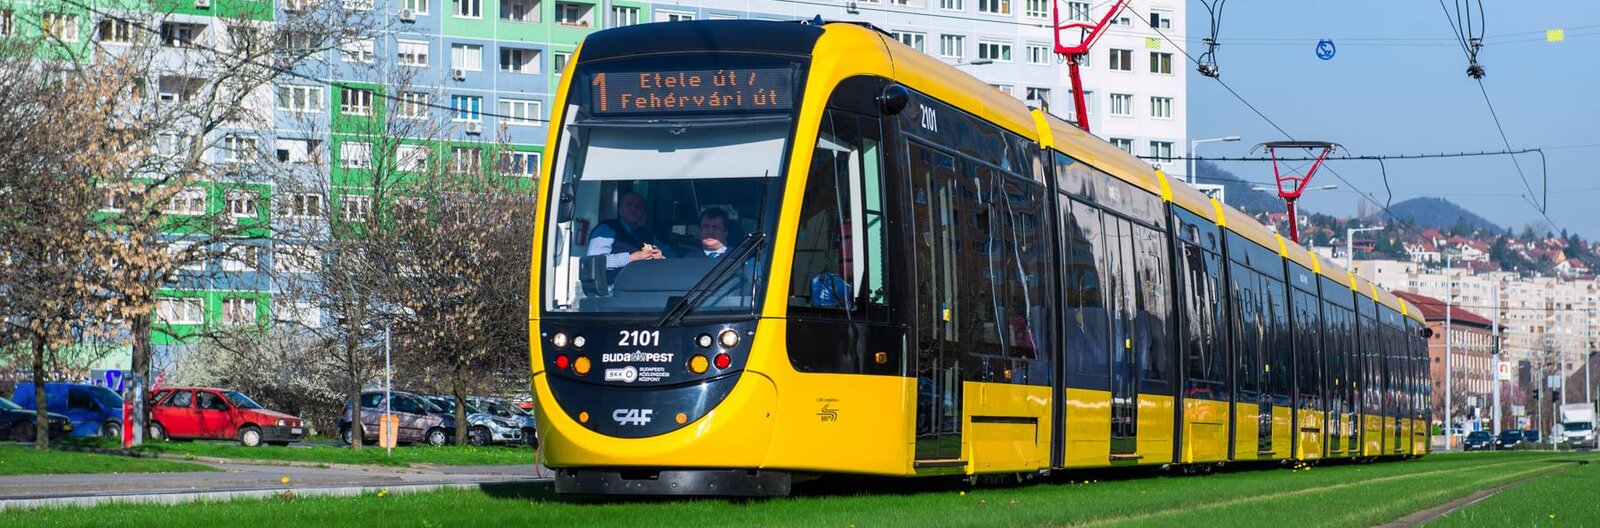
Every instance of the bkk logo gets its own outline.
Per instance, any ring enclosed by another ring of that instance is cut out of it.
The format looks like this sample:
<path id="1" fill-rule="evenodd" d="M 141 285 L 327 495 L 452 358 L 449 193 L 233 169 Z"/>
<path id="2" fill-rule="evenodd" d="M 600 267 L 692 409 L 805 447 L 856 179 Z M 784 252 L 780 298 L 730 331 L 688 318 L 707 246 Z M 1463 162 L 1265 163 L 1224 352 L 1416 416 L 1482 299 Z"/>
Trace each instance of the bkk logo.
<path id="1" fill-rule="evenodd" d="M 621 425 L 629 425 L 644 426 L 651 422 L 652 419 L 653 409 L 616 409 L 613 413 L 613 419 Z"/>
<path id="2" fill-rule="evenodd" d="M 605 381 L 618 381 L 626 383 L 631 383 L 637 380 L 638 376 L 638 369 L 632 365 L 621 368 L 606 369 L 604 375 Z"/>

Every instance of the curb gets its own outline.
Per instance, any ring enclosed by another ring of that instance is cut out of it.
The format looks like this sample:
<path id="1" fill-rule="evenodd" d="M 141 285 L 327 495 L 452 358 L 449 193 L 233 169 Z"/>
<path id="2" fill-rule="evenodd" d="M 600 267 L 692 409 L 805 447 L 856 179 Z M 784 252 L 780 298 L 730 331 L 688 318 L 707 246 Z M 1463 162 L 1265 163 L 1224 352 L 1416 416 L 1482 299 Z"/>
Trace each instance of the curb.
<path id="1" fill-rule="evenodd" d="M 316 469 L 332 469 L 349 471 L 405 473 L 416 474 L 436 474 L 440 473 L 426 467 L 406 466 L 388 466 L 296 461 L 249 459 L 171 454 L 165 453 L 143 453 L 120 449 L 111 449 L 76 446 L 61 446 L 51 448 L 63 451 L 82 452 L 136 458 L 148 458 L 177 461 L 198 462 L 223 465 L 280 466 Z"/>
<path id="2" fill-rule="evenodd" d="M 428 492 L 447 489 L 458 490 L 480 489 L 486 483 L 419 483 L 394 485 L 357 485 L 320 487 L 243 489 L 199 492 L 188 491 L 152 494 L 135 494 L 59 497 L 0 500 L 0 511 L 71 507 L 90 507 L 111 503 L 138 504 L 161 504 L 172 505 L 196 502 L 221 502 L 243 499 L 263 499 L 278 498 L 286 501 L 304 497 L 350 497 L 376 493 L 380 491 L 396 495 Z M 540 484 L 538 480 L 525 480 L 491 484 Z"/>

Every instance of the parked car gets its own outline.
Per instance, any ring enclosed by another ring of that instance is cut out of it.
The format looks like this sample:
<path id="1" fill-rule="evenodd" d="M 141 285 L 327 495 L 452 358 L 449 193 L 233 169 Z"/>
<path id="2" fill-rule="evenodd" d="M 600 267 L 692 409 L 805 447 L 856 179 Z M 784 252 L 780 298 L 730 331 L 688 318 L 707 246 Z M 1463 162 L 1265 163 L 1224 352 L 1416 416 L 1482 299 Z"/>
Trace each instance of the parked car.
<path id="1" fill-rule="evenodd" d="M 437 446 L 446 444 L 454 427 L 453 418 L 430 412 L 431 405 L 415 394 L 395 391 L 389 400 L 390 412 L 398 418 L 396 443 L 412 443 L 423 442 Z M 385 408 L 384 391 L 370 391 L 360 394 L 361 417 L 359 429 L 365 442 L 376 442 L 379 431 L 379 422 Z M 348 402 L 339 421 L 341 439 L 347 444 L 352 443 L 356 429 L 351 426 L 352 407 Z"/>
<path id="2" fill-rule="evenodd" d="M 518 424 L 505 418 L 498 418 L 484 411 L 468 401 L 466 405 L 466 415 L 468 422 L 467 443 L 476 447 L 493 443 L 504 444 L 522 441 L 522 431 Z M 423 395 L 426 399 L 453 417 L 455 412 L 455 401 L 453 396 L 433 395 Z"/>
<path id="3" fill-rule="evenodd" d="M 32 442 L 37 438 L 37 414 L 35 409 L 22 407 L 8 399 L 0 398 L 0 434 L 8 434 L 14 440 L 20 442 Z M 64 415 L 56 413 L 48 413 L 48 434 L 50 438 L 66 437 L 73 429 L 70 419 Z"/>
<path id="4" fill-rule="evenodd" d="M 267 409 L 240 392 L 214 388 L 177 387 L 161 389 L 152 396 L 151 435 L 153 439 L 237 439 L 243 446 L 254 447 L 264 443 L 281 446 L 300 440 L 305 436 L 305 430 L 299 417 Z"/>
<path id="5" fill-rule="evenodd" d="M 85 384 L 63 383 L 45 383 L 46 405 L 49 412 L 64 415 L 70 420 L 72 427 L 71 436 L 96 436 L 120 438 L 122 432 L 123 410 L 123 398 L 106 387 Z M 34 385 L 29 381 L 17 385 L 10 400 L 27 410 L 35 407 Z"/>
<path id="6" fill-rule="evenodd" d="M 1523 441 L 1523 431 L 1516 429 L 1507 429 L 1502 431 L 1495 440 L 1494 449 L 1500 450 L 1513 448 L 1519 443 Z"/>
<path id="7" fill-rule="evenodd" d="M 1473 431 L 1469 433 L 1463 443 L 1463 448 L 1467 451 L 1491 449 L 1494 442 L 1494 438 L 1488 431 Z"/>
<path id="8" fill-rule="evenodd" d="M 1535 429 L 1523 429 L 1523 440 L 1527 442 L 1538 443 L 1542 441 L 1542 437 L 1539 431 Z"/>
<path id="9" fill-rule="evenodd" d="M 495 398 L 475 397 L 469 397 L 468 401 L 484 411 L 498 418 L 506 419 L 514 421 L 522 431 L 523 442 L 528 445 L 537 447 L 536 420 L 531 412 L 509 402 Z"/>

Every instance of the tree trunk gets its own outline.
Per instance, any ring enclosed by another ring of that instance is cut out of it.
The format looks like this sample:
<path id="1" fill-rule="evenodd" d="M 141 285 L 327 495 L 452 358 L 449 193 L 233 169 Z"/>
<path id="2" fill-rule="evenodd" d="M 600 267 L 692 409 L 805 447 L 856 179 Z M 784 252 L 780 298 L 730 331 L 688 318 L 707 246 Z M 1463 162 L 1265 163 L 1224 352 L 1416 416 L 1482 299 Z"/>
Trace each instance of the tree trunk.
<path id="1" fill-rule="evenodd" d="M 463 389 L 460 375 L 453 375 L 451 383 L 451 390 L 455 400 L 455 419 L 457 425 L 455 435 L 455 441 L 456 445 L 466 445 L 466 440 L 468 432 L 471 428 L 471 424 L 467 421 L 467 412 L 464 387 Z"/>
<path id="2" fill-rule="evenodd" d="M 131 436 L 125 441 L 136 447 L 143 444 L 143 440 L 148 432 L 148 400 L 145 396 L 149 391 L 150 374 L 153 355 L 153 346 L 151 342 L 152 324 L 148 303 L 144 303 L 148 309 L 137 310 L 138 315 L 129 318 L 130 331 L 132 342 L 132 366 L 133 374 L 131 382 L 125 384 L 124 399 L 135 403 L 132 407 L 133 417 L 125 416 L 124 420 L 130 422 Z"/>
<path id="3" fill-rule="evenodd" d="M 358 450 L 362 449 L 364 440 L 364 429 L 363 414 L 360 397 L 362 383 L 356 356 L 358 347 L 357 336 L 354 332 L 347 332 L 345 337 L 347 377 L 350 404 L 352 409 L 350 426 L 351 434 L 350 448 Z"/>
<path id="4" fill-rule="evenodd" d="M 32 350 L 33 376 L 36 419 L 35 420 L 35 448 L 39 450 L 49 450 L 49 424 L 48 405 L 45 384 L 45 373 L 46 341 L 43 334 L 33 336 Z"/>

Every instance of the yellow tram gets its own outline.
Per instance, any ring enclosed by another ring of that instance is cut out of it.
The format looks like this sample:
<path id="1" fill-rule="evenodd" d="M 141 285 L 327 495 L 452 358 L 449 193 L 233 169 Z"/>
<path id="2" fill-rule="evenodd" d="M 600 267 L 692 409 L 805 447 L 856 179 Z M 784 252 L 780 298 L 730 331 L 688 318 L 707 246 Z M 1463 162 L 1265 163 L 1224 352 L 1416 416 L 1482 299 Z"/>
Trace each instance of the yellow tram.
<path id="1" fill-rule="evenodd" d="M 531 351 L 543 462 L 556 469 L 559 492 L 611 494 L 785 494 L 796 479 L 822 475 L 930 476 L 1035 475 L 1057 469 L 1416 456 L 1428 451 L 1426 354 L 1420 317 L 1394 296 L 1287 241 L 1249 217 L 1166 178 L 1146 163 L 866 25 L 712 21 L 650 24 L 597 32 L 583 43 L 567 69 L 552 114 L 532 268 Z"/>

